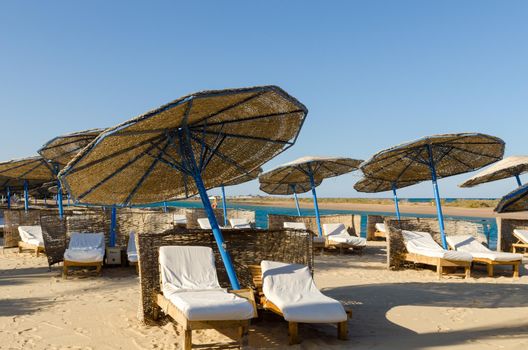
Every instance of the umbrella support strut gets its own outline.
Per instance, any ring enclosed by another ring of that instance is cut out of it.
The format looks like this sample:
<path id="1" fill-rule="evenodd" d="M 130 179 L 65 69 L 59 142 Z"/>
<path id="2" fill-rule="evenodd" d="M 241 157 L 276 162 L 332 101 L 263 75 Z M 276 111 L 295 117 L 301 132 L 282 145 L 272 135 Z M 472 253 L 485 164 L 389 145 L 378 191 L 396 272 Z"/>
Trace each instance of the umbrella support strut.
<path id="1" fill-rule="evenodd" d="M 294 195 L 295 203 L 296 207 L 298 216 L 302 216 L 301 215 L 298 199 L 298 197 L 297 195 L 294 191 Z"/>
<path id="2" fill-rule="evenodd" d="M 429 166 L 431 173 L 433 187 L 436 205 L 440 231 L 443 249 L 448 249 L 445 235 L 444 220 L 441 206 L 441 202 L 437 182 L 437 176 L 433 158 L 432 151 L 430 146 L 428 146 L 429 158 Z"/>
<path id="3" fill-rule="evenodd" d="M 7 209 L 11 209 L 11 193 L 10 188 L 8 185 L 6 189 L 7 195 Z"/>
<path id="4" fill-rule="evenodd" d="M 228 225 L 227 208 L 226 203 L 225 188 L 222 184 L 221 188 L 222 196 L 222 202 L 224 221 L 224 226 L 227 227 Z"/>
<path id="5" fill-rule="evenodd" d="M 515 176 L 518 186 L 521 187 L 522 185 L 522 184 L 519 174 L 516 174 Z"/>
<path id="6" fill-rule="evenodd" d="M 57 177 L 57 195 L 56 199 L 58 207 L 59 213 L 59 217 L 61 221 L 63 218 L 63 212 L 62 193 L 62 188 L 60 180 Z M 59 165 L 57 164 L 54 165 L 55 174 L 58 175 L 59 171 Z"/>
<path id="7" fill-rule="evenodd" d="M 313 173 L 310 171 L 309 175 L 310 177 L 310 183 L 312 188 L 312 192 L 314 203 L 314 207 L 315 211 L 319 237 L 322 237 L 322 230 L 321 226 L 319 210 L 315 186 L 315 182 L 313 177 Z"/>
<path id="8" fill-rule="evenodd" d="M 397 194 L 396 187 L 393 183 L 392 189 L 394 198 L 395 207 L 396 211 L 396 215 L 399 222 L 401 218 L 400 214 L 399 205 L 399 200 Z"/>

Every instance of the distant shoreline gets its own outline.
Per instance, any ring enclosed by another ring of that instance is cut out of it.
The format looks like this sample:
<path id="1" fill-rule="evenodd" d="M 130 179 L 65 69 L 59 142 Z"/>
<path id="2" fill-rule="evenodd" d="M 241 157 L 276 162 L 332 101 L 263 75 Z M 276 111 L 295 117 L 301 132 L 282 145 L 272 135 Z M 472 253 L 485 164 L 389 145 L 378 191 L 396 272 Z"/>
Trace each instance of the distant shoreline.
<path id="1" fill-rule="evenodd" d="M 528 212 L 524 212 L 503 214 L 498 214 L 493 211 L 493 208 L 471 208 L 444 206 L 442 207 L 444 215 L 453 216 L 490 218 L 498 217 L 524 219 L 528 219 Z M 366 203 L 347 203 L 331 202 L 326 200 L 319 202 L 319 209 L 360 211 L 373 212 L 394 213 L 394 204 Z M 402 214 L 435 215 L 437 214 L 435 205 L 427 203 L 420 203 L 408 204 L 403 201 L 400 205 L 400 211 Z M 230 199 L 228 203 L 233 203 L 241 205 L 271 206 L 287 208 L 295 208 L 294 201 L 278 200 L 256 200 L 244 199 L 245 200 Z M 313 203 L 306 201 L 300 201 L 300 208 L 313 208 Z"/>

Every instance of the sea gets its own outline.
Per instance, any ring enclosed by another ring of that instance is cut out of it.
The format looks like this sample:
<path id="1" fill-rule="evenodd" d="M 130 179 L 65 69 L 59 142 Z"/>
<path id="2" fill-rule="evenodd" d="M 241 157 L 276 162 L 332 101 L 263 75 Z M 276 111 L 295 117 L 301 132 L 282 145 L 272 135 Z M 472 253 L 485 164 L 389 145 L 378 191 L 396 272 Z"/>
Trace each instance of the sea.
<path id="1" fill-rule="evenodd" d="M 267 218 L 268 214 L 297 215 L 296 208 L 290 208 L 270 206 L 231 204 L 228 201 L 227 206 L 229 208 L 255 211 L 256 215 L 256 226 L 260 228 L 267 228 Z M 487 237 L 488 245 L 491 249 L 495 249 L 497 244 L 497 225 L 494 218 L 486 218 L 459 216 L 450 216 L 446 215 L 445 218 L 462 220 L 475 222 L 481 224 L 482 229 L 481 233 Z M 394 215 L 394 212 L 357 211 L 347 210 L 338 210 L 320 209 L 320 215 L 343 214 L 352 214 L 361 216 L 361 229 L 360 236 L 366 237 L 367 221 L 367 215 Z M 176 202 L 167 202 L 168 207 L 173 207 L 196 208 L 203 207 L 199 201 L 192 201 L 188 202 L 178 201 Z M 410 202 L 432 202 L 433 198 L 409 198 L 403 200 Z M 402 217 L 415 217 L 432 218 L 436 217 L 435 215 L 421 214 L 402 214 Z M 315 216 L 314 209 L 303 208 L 300 215 L 307 216 Z M 442 200 L 447 202 L 456 200 L 456 198 L 447 198 Z M 164 205 L 161 203 L 149 205 L 151 207 L 158 207 Z M 3 224 L 2 212 L 0 210 L 0 224 Z"/>

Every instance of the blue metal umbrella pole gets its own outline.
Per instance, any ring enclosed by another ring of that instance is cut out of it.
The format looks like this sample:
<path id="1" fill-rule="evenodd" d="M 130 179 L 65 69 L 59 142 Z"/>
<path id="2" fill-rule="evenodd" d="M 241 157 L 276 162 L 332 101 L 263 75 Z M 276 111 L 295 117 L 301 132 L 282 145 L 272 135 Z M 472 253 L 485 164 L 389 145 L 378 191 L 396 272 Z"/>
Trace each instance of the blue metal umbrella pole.
<path id="1" fill-rule="evenodd" d="M 164 213 L 167 213 L 168 212 L 167 203 L 165 200 L 163 203 L 163 209 Z"/>
<path id="2" fill-rule="evenodd" d="M 393 184 L 392 188 L 394 200 L 396 212 L 397 219 L 399 220 L 401 219 L 399 207 L 399 199 L 398 199 L 396 186 Z"/>
<path id="3" fill-rule="evenodd" d="M 432 154 L 431 146 L 428 146 L 429 158 L 429 165 L 431 173 L 433 187 L 436 205 L 440 231 L 443 249 L 448 249 L 445 235 L 444 220 L 441 206 L 441 202 L 437 182 L 437 177 L 436 170 Z"/>
<path id="4" fill-rule="evenodd" d="M 295 203 L 297 211 L 298 216 L 301 216 L 301 214 L 298 199 L 296 191 L 296 185 L 290 185 L 293 192 Z"/>
<path id="5" fill-rule="evenodd" d="M 515 176 L 517 183 L 519 187 L 523 185 L 522 184 L 519 174 L 516 174 Z"/>
<path id="6" fill-rule="evenodd" d="M 309 175 L 310 179 L 310 183 L 312 188 L 312 192 L 314 203 L 314 207 L 315 211 L 319 237 L 322 237 L 322 229 L 320 219 L 318 204 L 315 186 L 315 182 L 313 177 L 313 173 L 310 171 Z"/>
<path id="7" fill-rule="evenodd" d="M 8 185 L 6 189 L 7 195 L 7 209 L 11 209 L 11 193 L 10 188 Z"/>
<path id="8" fill-rule="evenodd" d="M 28 186 L 28 182 L 26 181 L 24 181 L 24 200 L 25 198 L 24 204 L 24 208 L 26 212 L 28 211 L 29 207 L 29 201 Z"/>
<path id="9" fill-rule="evenodd" d="M 57 177 L 57 195 L 56 199 L 58 207 L 59 213 L 59 217 L 61 221 L 63 218 L 63 212 L 62 193 L 62 188 L 60 180 Z M 58 175 L 60 169 L 58 164 L 54 164 L 54 166 L 55 174 Z"/>
<path id="10" fill-rule="evenodd" d="M 228 226 L 228 222 L 227 207 L 226 202 L 225 189 L 223 185 L 221 186 L 222 198 L 222 202 L 224 221 L 224 226 L 226 227 Z"/>
<path id="11" fill-rule="evenodd" d="M 111 222 L 110 231 L 109 246 L 111 247 L 115 247 L 116 239 L 116 232 L 117 214 L 117 210 L 115 206 L 112 206 L 111 215 Z"/>

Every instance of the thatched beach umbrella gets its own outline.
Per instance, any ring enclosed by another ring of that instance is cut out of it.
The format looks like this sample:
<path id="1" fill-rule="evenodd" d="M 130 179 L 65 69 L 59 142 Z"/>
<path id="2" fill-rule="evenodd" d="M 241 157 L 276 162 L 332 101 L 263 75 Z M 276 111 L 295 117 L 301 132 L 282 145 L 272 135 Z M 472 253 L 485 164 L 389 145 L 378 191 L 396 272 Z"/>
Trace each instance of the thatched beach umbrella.
<path id="1" fill-rule="evenodd" d="M 38 151 L 41 156 L 51 164 L 53 170 L 57 175 L 61 168 L 71 161 L 77 154 L 81 150 L 96 138 L 105 129 L 91 129 L 89 130 L 81 131 L 55 137 L 43 145 Z M 59 209 L 59 212 L 61 219 L 63 214 L 62 199 L 63 192 L 61 188 L 61 183 L 57 179 L 57 201 Z M 69 195 L 68 197 L 68 205 L 69 203 Z"/>
<path id="2" fill-rule="evenodd" d="M 22 183 L 24 189 L 25 209 L 27 211 L 29 207 L 29 197 L 28 193 L 30 186 L 39 186 L 54 179 L 55 177 L 48 163 L 40 156 L 26 158 L 13 160 L 0 163 L 0 177 L 5 178 L 3 185 L 6 189 L 8 200 L 8 208 L 11 208 L 9 203 L 11 192 L 11 186 L 18 186 Z"/>
<path id="3" fill-rule="evenodd" d="M 494 210 L 499 213 L 503 213 L 524 211 L 528 211 L 528 184 L 520 187 L 509 193 L 503 197 Z"/>
<path id="4" fill-rule="evenodd" d="M 322 231 L 316 193 L 315 189 L 318 183 L 321 183 L 323 179 L 338 176 L 358 169 L 362 161 L 349 158 L 335 157 L 319 157 L 307 156 L 282 165 L 274 169 L 260 175 L 259 179 L 261 183 L 271 183 L 297 185 L 306 183 L 310 183 L 311 188 L 314 201 L 314 207 L 318 226 L 319 236 L 322 237 Z"/>
<path id="5" fill-rule="evenodd" d="M 528 172 L 528 156 L 511 156 L 505 158 L 486 169 L 480 172 L 459 185 L 461 187 L 472 187 L 484 183 L 495 181 L 512 177 L 515 177 L 518 186 L 523 186 L 519 175 Z"/>
<path id="6" fill-rule="evenodd" d="M 297 194 L 305 193 L 311 190 L 312 186 L 311 186 L 310 182 L 300 183 L 282 183 L 264 182 L 260 178 L 260 190 L 266 193 L 273 195 L 291 195 L 293 194 L 298 216 L 301 216 L 301 213 L 299 204 Z M 320 185 L 322 181 L 320 180 L 314 184 L 316 187 Z"/>
<path id="7" fill-rule="evenodd" d="M 105 129 L 92 129 L 88 130 L 76 132 L 56 137 L 45 143 L 38 152 L 44 159 L 53 164 L 59 164 L 63 166 L 69 163 L 77 154 L 80 151 L 95 139 Z"/>
<path id="8" fill-rule="evenodd" d="M 443 217 L 437 183 L 437 179 L 473 171 L 502 159 L 505 145 L 503 140 L 497 137 L 476 133 L 462 133 L 458 134 L 446 134 L 429 136 L 384 150 L 377 153 L 372 158 L 361 165 L 361 169 L 367 177 L 372 177 L 390 182 L 403 181 L 414 181 L 419 182 L 427 180 L 432 180 L 443 246 L 447 249 L 445 237 Z"/>
<path id="9" fill-rule="evenodd" d="M 262 171 L 260 167 L 247 174 L 231 180 L 221 185 L 222 198 L 222 202 L 224 221 L 224 226 L 228 226 L 227 209 L 225 190 L 225 187 L 238 185 L 247 182 L 251 181 L 257 178 Z"/>
<path id="10" fill-rule="evenodd" d="M 364 177 L 354 185 L 355 190 L 359 192 L 370 193 L 375 193 L 388 191 L 392 191 L 397 219 L 400 220 L 401 217 L 399 207 L 399 202 L 397 194 L 397 189 L 399 189 L 413 185 L 419 182 L 415 181 L 405 181 L 407 182 L 399 181 L 393 182 L 372 178 Z"/>
<path id="11" fill-rule="evenodd" d="M 242 176 L 250 175 L 252 171 L 293 145 L 296 140 L 307 113 L 306 107 L 279 87 L 272 86 L 200 92 L 186 96 L 105 131 L 86 147 L 64 168 L 59 177 L 76 202 L 100 205 L 114 205 L 125 206 L 158 202 L 200 194 L 233 289 L 239 287 L 230 257 L 223 245 L 223 238 L 206 191 Z"/>

